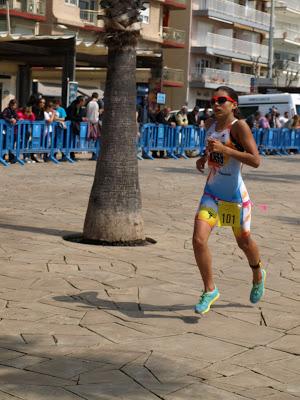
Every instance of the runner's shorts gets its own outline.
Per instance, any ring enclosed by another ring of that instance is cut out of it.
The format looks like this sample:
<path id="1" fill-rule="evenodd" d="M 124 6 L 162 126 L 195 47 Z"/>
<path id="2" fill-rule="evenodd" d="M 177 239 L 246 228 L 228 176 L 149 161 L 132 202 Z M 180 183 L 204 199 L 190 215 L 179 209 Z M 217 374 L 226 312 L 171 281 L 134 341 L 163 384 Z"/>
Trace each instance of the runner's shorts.
<path id="1" fill-rule="evenodd" d="M 196 215 L 196 219 L 206 221 L 213 229 L 218 223 L 218 200 L 207 194 L 204 194 L 201 199 Z M 250 234 L 251 218 L 251 201 L 249 200 L 244 202 L 241 208 L 240 227 L 232 227 L 233 233 L 234 231 L 235 236 L 246 235 Z"/>

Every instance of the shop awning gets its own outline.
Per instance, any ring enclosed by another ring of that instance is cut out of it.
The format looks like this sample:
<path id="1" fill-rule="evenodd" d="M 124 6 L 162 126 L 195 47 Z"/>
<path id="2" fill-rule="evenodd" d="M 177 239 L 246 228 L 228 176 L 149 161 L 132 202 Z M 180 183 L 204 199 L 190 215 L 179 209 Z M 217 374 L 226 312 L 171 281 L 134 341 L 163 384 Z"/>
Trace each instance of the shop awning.
<path id="1" fill-rule="evenodd" d="M 61 91 L 62 89 L 60 84 L 57 84 L 49 82 L 38 82 L 37 87 L 38 85 L 38 92 L 42 94 L 43 96 L 48 97 L 60 98 L 61 96 Z M 82 95 L 90 98 L 93 92 L 97 92 L 98 93 L 100 98 L 104 97 L 103 96 L 103 90 L 98 87 L 92 87 L 80 86 L 78 89 L 78 95 Z"/>

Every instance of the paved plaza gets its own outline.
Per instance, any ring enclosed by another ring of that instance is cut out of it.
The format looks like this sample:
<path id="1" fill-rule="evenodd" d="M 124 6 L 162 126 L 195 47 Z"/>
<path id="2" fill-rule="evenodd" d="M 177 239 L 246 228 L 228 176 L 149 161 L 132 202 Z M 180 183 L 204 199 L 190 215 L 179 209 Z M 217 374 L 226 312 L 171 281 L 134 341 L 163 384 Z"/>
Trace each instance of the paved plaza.
<path id="1" fill-rule="evenodd" d="M 299 166 L 300 156 L 265 157 L 259 169 L 244 168 L 244 177 L 254 205 L 252 231 L 260 247 L 267 274 L 267 288 L 263 302 L 254 306 L 249 303 L 251 272 L 229 229 L 217 229 L 209 240 L 214 254 L 214 270 L 221 297 L 206 316 L 195 315 L 192 308 L 199 297 L 202 285 L 192 251 L 193 217 L 206 177 L 195 170 L 195 159 L 139 161 L 146 235 L 156 240 L 158 244 L 132 248 L 101 247 L 67 242 L 62 239 L 63 235 L 82 231 L 84 219 L 96 162 L 81 160 L 74 165 L 34 164 L 1 168 L 0 245 L 0 400 L 111 400 L 194 400 L 294 400 L 300 397 L 300 325 Z"/>

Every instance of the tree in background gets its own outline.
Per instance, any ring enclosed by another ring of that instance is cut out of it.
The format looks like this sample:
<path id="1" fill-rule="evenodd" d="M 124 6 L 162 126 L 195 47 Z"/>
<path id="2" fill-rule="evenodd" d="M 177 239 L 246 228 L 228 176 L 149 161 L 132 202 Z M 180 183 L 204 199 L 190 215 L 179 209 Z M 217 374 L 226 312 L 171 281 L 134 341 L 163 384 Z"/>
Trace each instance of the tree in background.
<path id="1" fill-rule="evenodd" d="M 140 16 L 143 1 L 135 0 L 103 0 L 99 3 L 104 10 L 104 19 L 106 31 L 105 42 L 108 48 L 108 58 L 107 77 L 105 89 L 105 111 L 103 117 L 101 148 L 101 153 L 98 160 L 84 225 L 83 240 L 88 241 L 105 242 L 109 243 L 118 242 L 133 242 L 145 240 L 141 210 L 141 198 L 138 174 L 138 165 L 136 147 L 137 134 L 136 111 L 136 46 L 141 27 Z"/>

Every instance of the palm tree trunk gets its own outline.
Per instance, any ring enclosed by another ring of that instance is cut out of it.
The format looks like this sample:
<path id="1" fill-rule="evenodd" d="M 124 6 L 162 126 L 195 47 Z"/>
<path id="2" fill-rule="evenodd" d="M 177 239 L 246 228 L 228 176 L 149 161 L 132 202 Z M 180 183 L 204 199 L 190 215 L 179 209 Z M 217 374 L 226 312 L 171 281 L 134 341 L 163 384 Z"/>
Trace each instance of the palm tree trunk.
<path id="1" fill-rule="evenodd" d="M 144 240 L 143 220 L 141 214 L 141 198 L 138 175 L 138 163 L 136 153 L 137 128 L 136 121 L 136 51 L 134 46 L 128 45 L 120 48 L 113 47 L 108 49 L 108 70 L 105 91 L 105 110 L 104 114 L 100 157 L 97 163 L 94 181 L 91 192 L 84 226 L 83 239 L 87 241 L 112 242 L 127 242 Z"/>

